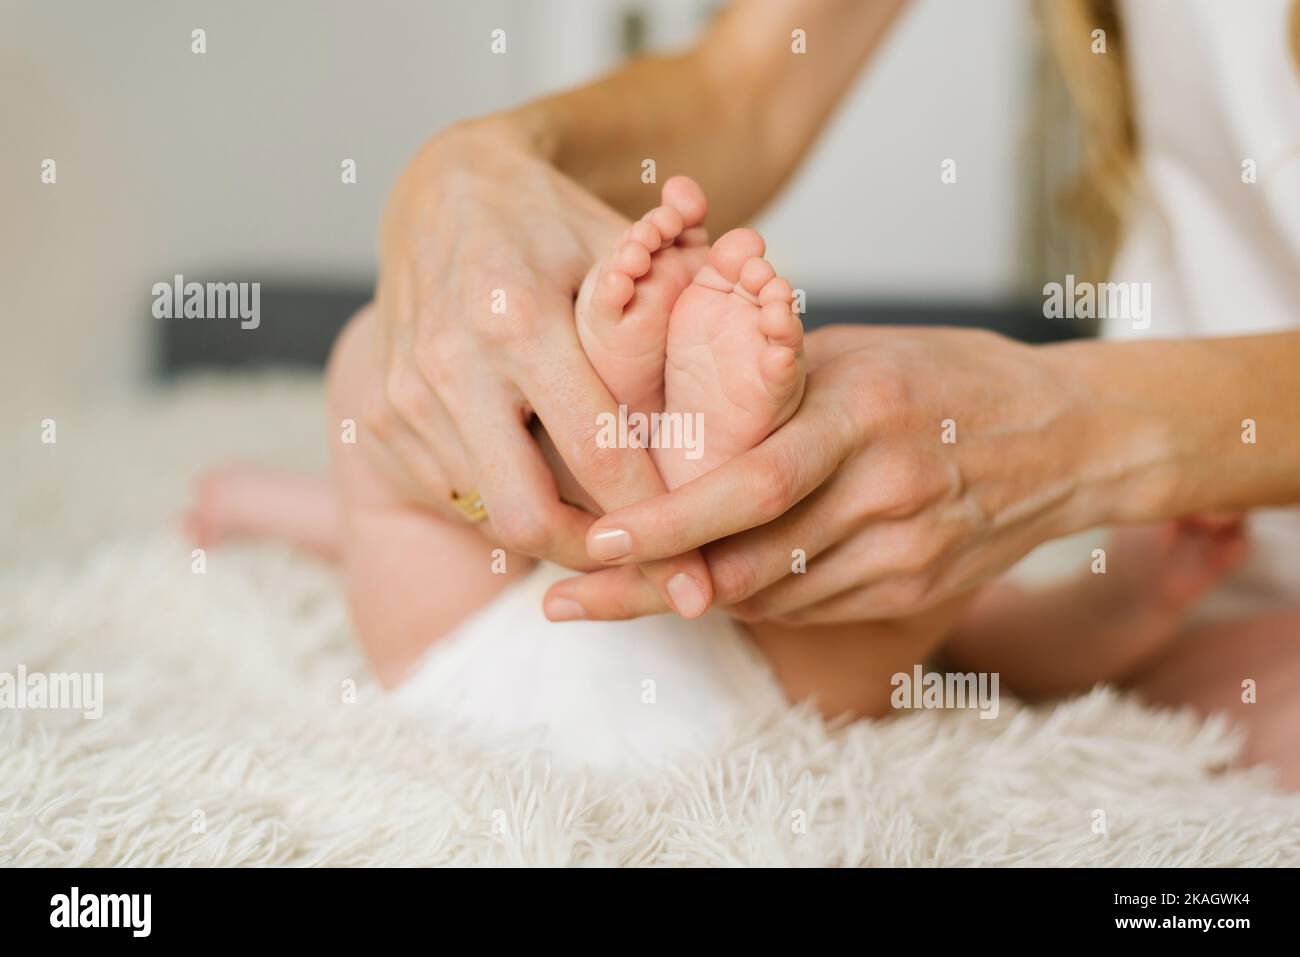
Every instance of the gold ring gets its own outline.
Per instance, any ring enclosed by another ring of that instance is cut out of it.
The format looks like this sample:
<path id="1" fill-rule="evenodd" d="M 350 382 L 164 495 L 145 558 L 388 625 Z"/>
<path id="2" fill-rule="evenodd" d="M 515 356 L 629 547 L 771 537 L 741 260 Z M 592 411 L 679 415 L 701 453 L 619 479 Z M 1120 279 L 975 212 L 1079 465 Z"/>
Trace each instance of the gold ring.
<path id="1" fill-rule="evenodd" d="M 480 495 L 476 492 L 471 492 L 462 497 L 452 489 L 451 494 L 451 503 L 463 516 L 468 522 L 475 523 L 483 521 L 488 517 L 487 509 Z"/>

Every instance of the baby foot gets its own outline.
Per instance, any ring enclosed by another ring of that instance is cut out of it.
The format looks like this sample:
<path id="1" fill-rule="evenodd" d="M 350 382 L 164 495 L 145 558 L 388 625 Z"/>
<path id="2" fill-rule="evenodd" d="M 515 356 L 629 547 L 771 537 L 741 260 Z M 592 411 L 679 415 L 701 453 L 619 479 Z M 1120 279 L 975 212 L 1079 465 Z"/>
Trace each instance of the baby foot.
<path id="1" fill-rule="evenodd" d="M 1096 566 L 1080 573 L 1074 582 L 1052 587 L 1035 596 L 1021 592 L 1015 584 L 994 583 L 975 602 L 991 609 L 1002 604 L 1003 611 L 990 611 L 998 621 L 955 630 L 944 653 L 963 670 L 1000 672 L 1003 683 L 1029 699 L 1083 692 L 1100 682 L 1123 682 L 1143 672 L 1185 638 L 1184 618 L 1191 607 L 1245 557 L 1247 545 L 1239 520 L 1225 520 L 1204 516 L 1174 522 L 1117 528 L 1107 543 L 1104 575 Z M 1023 623 L 1020 609 L 1034 625 Z"/>
<path id="2" fill-rule="evenodd" d="M 792 288 L 762 256 L 766 245 L 757 232 L 738 228 L 724 235 L 710 248 L 707 261 L 675 303 L 669 321 L 666 363 L 664 372 L 665 412 L 697 416 L 701 426 L 698 449 L 654 448 L 655 463 L 669 488 L 677 487 L 758 444 L 792 415 L 803 396 L 802 325 L 792 308 Z"/>
<path id="3" fill-rule="evenodd" d="M 675 302 L 704 263 L 709 251 L 703 226 L 708 204 L 700 186 L 689 177 L 676 176 L 664 183 L 661 206 L 650 211 L 625 233 L 612 252 L 592 268 L 580 289 L 575 308 L 578 336 L 586 355 L 616 401 L 635 412 L 659 412 L 663 407 L 663 382 L 668 318 Z"/>
<path id="4" fill-rule="evenodd" d="M 333 490 L 323 477 L 278 472 L 254 467 L 228 466 L 210 470 L 201 477 L 196 485 L 193 505 L 183 518 L 186 537 L 197 547 L 208 548 L 232 539 L 272 539 L 286 542 L 330 558 L 336 554 L 339 536 L 339 520 Z"/>
<path id="5" fill-rule="evenodd" d="M 1115 530 L 1109 548 L 1109 571 L 1120 573 L 1106 576 L 1111 587 L 1108 605 L 1112 610 L 1125 610 L 1129 614 L 1176 620 L 1245 558 L 1247 546 L 1240 517 L 1191 516 L 1176 521 L 1155 525 L 1122 527 Z"/>

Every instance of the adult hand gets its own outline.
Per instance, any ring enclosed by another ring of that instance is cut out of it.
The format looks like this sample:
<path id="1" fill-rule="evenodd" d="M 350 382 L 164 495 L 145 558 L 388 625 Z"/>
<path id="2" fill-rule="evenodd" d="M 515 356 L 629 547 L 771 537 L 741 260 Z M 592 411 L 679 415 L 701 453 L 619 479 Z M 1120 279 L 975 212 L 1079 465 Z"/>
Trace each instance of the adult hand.
<path id="1" fill-rule="evenodd" d="M 487 508 L 491 532 L 508 549 L 578 568 L 592 567 L 582 543 L 593 516 L 561 501 L 555 480 L 528 428 L 535 413 L 573 476 L 604 511 L 660 494 L 665 489 L 646 451 L 598 448 L 598 416 L 617 407 L 580 348 L 573 321 L 574 297 L 588 268 L 628 225 L 628 221 L 543 161 L 513 128 L 490 119 L 452 128 L 427 143 L 403 173 L 390 199 L 382 229 L 377 308 L 377 359 L 364 417 L 387 459 L 428 494 L 425 502 L 462 521 L 450 507 L 448 490 L 479 492 Z M 692 618 L 705 610 L 713 594 L 703 557 L 689 550 L 642 567 L 659 603 Z"/>
<path id="2" fill-rule="evenodd" d="M 1044 349 L 1025 346 L 991 333 L 970 330 L 837 327 L 811 333 L 805 341 L 809 370 L 804 401 L 794 417 L 759 446 L 677 490 L 613 512 L 593 524 L 587 537 L 619 528 L 627 533 L 628 554 L 607 564 L 623 565 L 552 585 L 551 596 L 578 601 L 592 618 L 623 618 L 662 610 L 657 596 L 640 582 L 631 563 L 660 559 L 712 543 L 704 550 L 719 600 L 737 617 L 800 624 L 908 616 L 934 606 L 1004 571 L 1037 544 L 1087 526 L 1098 516 L 1112 458 L 1092 460 L 1086 430 L 1094 397 Z M 798 550 L 806 557 L 806 572 L 795 574 Z"/>

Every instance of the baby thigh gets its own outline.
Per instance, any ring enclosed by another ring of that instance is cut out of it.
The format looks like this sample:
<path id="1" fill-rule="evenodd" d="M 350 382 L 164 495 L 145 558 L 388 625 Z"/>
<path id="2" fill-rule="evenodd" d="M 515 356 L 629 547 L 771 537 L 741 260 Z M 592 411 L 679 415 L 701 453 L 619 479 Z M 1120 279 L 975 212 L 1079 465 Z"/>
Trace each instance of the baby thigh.
<path id="1" fill-rule="evenodd" d="M 821 714 L 828 719 L 847 714 L 859 717 L 880 717 L 890 712 L 895 673 L 911 673 L 914 665 L 925 665 L 951 631 L 970 598 L 963 596 L 922 614 L 903 619 L 856 622 L 830 625 L 796 626 L 759 622 L 745 625 L 752 639 L 766 656 L 787 696 L 796 703 L 812 696 Z"/>
<path id="2" fill-rule="evenodd" d="M 490 602 L 513 581 L 530 569 L 532 563 L 523 557 L 508 554 L 486 541 L 469 525 L 458 526 L 430 511 L 413 508 L 343 507 L 341 563 L 348 603 L 358 638 L 381 682 L 388 688 L 399 683 L 429 646 L 452 630 L 467 617 Z"/>

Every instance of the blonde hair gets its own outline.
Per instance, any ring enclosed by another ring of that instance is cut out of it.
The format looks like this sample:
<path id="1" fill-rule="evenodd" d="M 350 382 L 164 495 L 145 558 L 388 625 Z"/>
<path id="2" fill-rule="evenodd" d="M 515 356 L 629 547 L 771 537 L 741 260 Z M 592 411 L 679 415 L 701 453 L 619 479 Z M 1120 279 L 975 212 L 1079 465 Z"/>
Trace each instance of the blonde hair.
<path id="1" fill-rule="evenodd" d="M 1082 157 L 1078 175 L 1061 197 L 1066 217 L 1083 226 L 1088 238 L 1085 271 L 1103 278 L 1113 259 L 1134 194 L 1141 188 L 1136 162 L 1140 146 L 1135 124 L 1125 43 L 1117 0 L 1042 0 L 1040 8 L 1045 38 L 1083 127 Z M 1287 32 L 1292 56 L 1300 70 L 1300 0 L 1292 0 Z M 1092 53 L 1093 30 L 1105 30 L 1105 56 Z"/>

